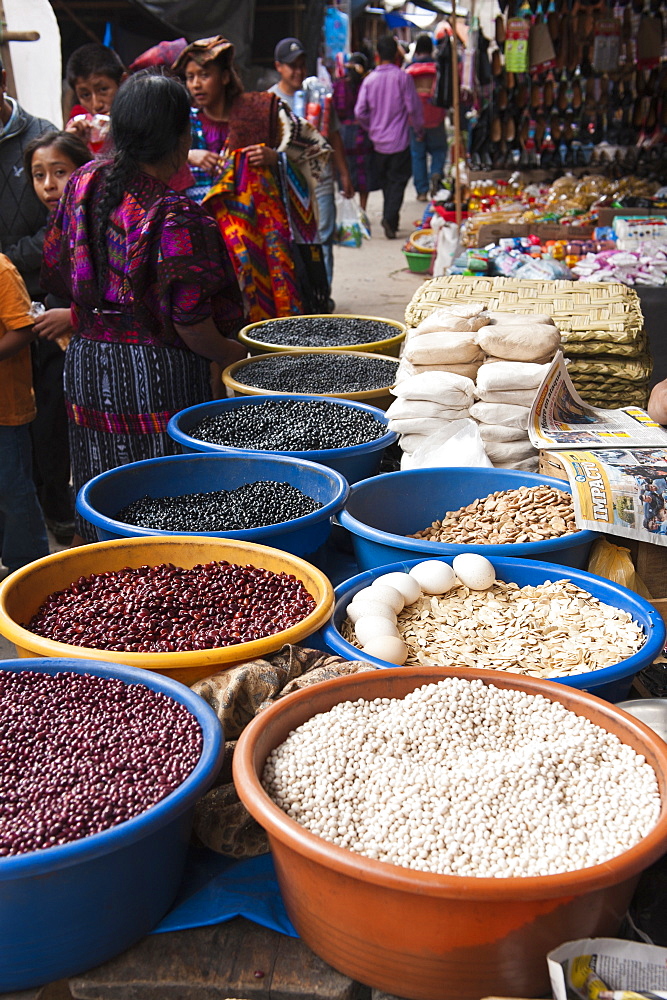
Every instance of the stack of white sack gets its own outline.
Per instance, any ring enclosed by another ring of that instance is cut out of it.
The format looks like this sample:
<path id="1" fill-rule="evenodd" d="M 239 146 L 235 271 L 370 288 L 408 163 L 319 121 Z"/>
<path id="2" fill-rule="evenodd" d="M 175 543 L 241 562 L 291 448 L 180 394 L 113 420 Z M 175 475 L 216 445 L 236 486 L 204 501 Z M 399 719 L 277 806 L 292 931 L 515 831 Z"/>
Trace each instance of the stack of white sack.
<path id="1" fill-rule="evenodd" d="M 422 463 L 426 438 L 441 431 L 447 423 L 471 416 L 477 424 L 488 458 L 496 467 L 535 470 L 539 456 L 530 443 L 528 433 L 529 412 L 538 388 L 560 344 L 560 333 L 550 316 L 486 311 L 480 303 L 448 306 L 433 312 L 409 333 L 399 367 L 394 393 L 398 398 L 388 411 L 390 428 L 399 432 L 401 448 L 409 458 L 418 449 Z M 463 380 L 457 383 L 439 380 L 444 375 Z M 474 399 L 470 397 L 471 380 L 475 380 Z"/>
<path id="2" fill-rule="evenodd" d="M 476 402 L 470 407 L 470 414 L 477 422 L 487 455 L 496 467 L 536 471 L 538 463 L 538 453 L 533 447 L 528 437 L 529 415 L 537 391 L 550 365 L 548 364 L 496 360 L 483 364 L 478 373 L 475 389 Z"/>
<path id="3" fill-rule="evenodd" d="M 390 391 L 397 397 L 386 412 L 389 419 L 389 429 L 400 434 L 400 447 L 406 453 L 411 454 L 432 434 L 438 431 L 449 422 L 468 417 L 470 407 L 474 400 L 474 382 L 469 378 L 456 373 L 439 371 L 427 371 L 405 378 Z"/>
<path id="4" fill-rule="evenodd" d="M 434 311 L 409 333 L 405 345 L 397 373 L 397 383 L 406 378 L 429 371 L 444 371 L 474 379 L 484 357 L 484 353 L 476 341 L 476 332 L 489 321 L 481 303 L 468 305 L 455 305 Z"/>

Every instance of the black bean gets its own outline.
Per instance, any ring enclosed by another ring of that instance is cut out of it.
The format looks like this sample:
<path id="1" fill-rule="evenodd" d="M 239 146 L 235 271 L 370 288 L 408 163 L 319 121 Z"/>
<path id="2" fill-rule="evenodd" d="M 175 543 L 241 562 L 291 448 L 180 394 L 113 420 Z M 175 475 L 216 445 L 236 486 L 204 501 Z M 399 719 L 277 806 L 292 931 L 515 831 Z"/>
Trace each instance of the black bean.
<path id="1" fill-rule="evenodd" d="M 355 446 L 376 440 L 387 433 L 388 427 L 368 411 L 326 401 L 278 399 L 255 404 L 249 403 L 238 407 L 222 410 L 216 416 L 204 418 L 188 431 L 191 438 L 222 446 L 254 450 L 279 451 L 317 451 Z"/>
<path id="2" fill-rule="evenodd" d="M 366 391 L 394 386 L 398 361 L 363 356 L 350 352 L 324 352 L 318 354 L 266 355 L 236 369 L 234 377 L 241 384 L 277 392 L 328 395 Z"/>
<path id="3" fill-rule="evenodd" d="M 295 487 L 285 482 L 255 481 L 234 489 L 156 498 L 145 496 L 129 504 L 118 513 L 115 519 L 131 525 L 165 531 L 183 531 L 202 532 L 243 530 L 277 524 L 307 515 L 322 507 L 321 503 L 307 496 Z"/>
<path id="4" fill-rule="evenodd" d="M 279 345 L 303 347 L 320 347 L 368 344 L 390 339 L 400 334 L 398 328 L 380 320 L 330 316 L 331 317 L 289 317 L 271 321 L 252 330 L 250 336 L 258 342 Z"/>
<path id="5" fill-rule="evenodd" d="M 202 738 L 200 724 L 184 705 L 141 684 L 127 684 L 121 680 L 65 671 L 54 675 L 28 670 L 18 671 L 0 670 L 0 859 L 73 841 L 102 831 L 142 813 L 177 788 L 194 768 L 201 756 Z"/>

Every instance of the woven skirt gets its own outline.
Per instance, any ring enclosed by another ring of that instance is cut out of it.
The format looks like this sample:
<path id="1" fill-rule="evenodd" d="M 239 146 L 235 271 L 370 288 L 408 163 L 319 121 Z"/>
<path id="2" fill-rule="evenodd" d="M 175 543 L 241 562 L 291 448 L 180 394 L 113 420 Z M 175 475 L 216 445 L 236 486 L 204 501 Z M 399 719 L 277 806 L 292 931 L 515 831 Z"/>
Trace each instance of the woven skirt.
<path id="1" fill-rule="evenodd" d="M 180 453 L 182 449 L 166 433 L 167 422 L 178 410 L 211 399 L 210 362 L 188 350 L 130 344 L 98 342 L 74 336 L 66 352 L 64 379 L 65 398 L 68 414 L 73 486 L 76 492 L 93 477 L 112 468 L 150 458 Z M 97 541 L 96 529 L 76 513 L 76 532 L 88 541 Z"/>

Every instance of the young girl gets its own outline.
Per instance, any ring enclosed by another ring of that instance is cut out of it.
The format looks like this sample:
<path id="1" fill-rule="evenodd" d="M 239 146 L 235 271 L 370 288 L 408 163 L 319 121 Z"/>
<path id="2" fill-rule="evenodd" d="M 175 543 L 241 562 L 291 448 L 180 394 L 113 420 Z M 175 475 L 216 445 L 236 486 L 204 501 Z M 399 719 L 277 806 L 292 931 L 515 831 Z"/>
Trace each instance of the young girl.
<path id="1" fill-rule="evenodd" d="M 305 121 L 296 117 L 275 94 L 267 92 L 245 93 L 234 64 L 234 45 L 220 35 L 190 43 L 171 68 L 185 81 L 193 107 L 191 111 L 192 146 L 187 159 L 195 179 L 195 187 L 186 192 L 216 219 L 235 268 L 250 322 L 293 314 L 327 311 L 328 283 L 323 264 L 314 205 L 314 188 L 330 153 L 328 142 Z"/>
<path id="2" fill-rule="evenodd" d="M 31 425 L 36 483 L 47 524 L 58 541 L 65 543 L 71 541 L 74 532 L 67 422 L 63 391 L 64 352 L 72 332 L 70 302 L 47 295 L 45 301 L 46 310 L 35 319 L 34 328 L 39 337 L 33 349 L 34 387 L 38 415 Z M 24 163 L 26 174 L 31 180 L 36 194 L 51 212 L 55 212 L 70 175 L 92 157 L 85 143 L 76 134 L 51 130 L 31 141 L 24 150 Z"/>

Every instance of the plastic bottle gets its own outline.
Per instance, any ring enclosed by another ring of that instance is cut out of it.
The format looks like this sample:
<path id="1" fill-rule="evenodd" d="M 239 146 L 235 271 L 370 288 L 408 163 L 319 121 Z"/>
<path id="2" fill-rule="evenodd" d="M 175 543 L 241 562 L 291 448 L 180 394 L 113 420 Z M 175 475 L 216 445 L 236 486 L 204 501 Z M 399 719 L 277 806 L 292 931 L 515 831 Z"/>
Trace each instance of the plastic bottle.
<path id="1" fill-rule="evenodd" d="M 305 118 L 306 106 L 306 92 L 302 89 L 295 92 L 294 96 L 293 107 L 294 114 L 301 118 Z"/>

